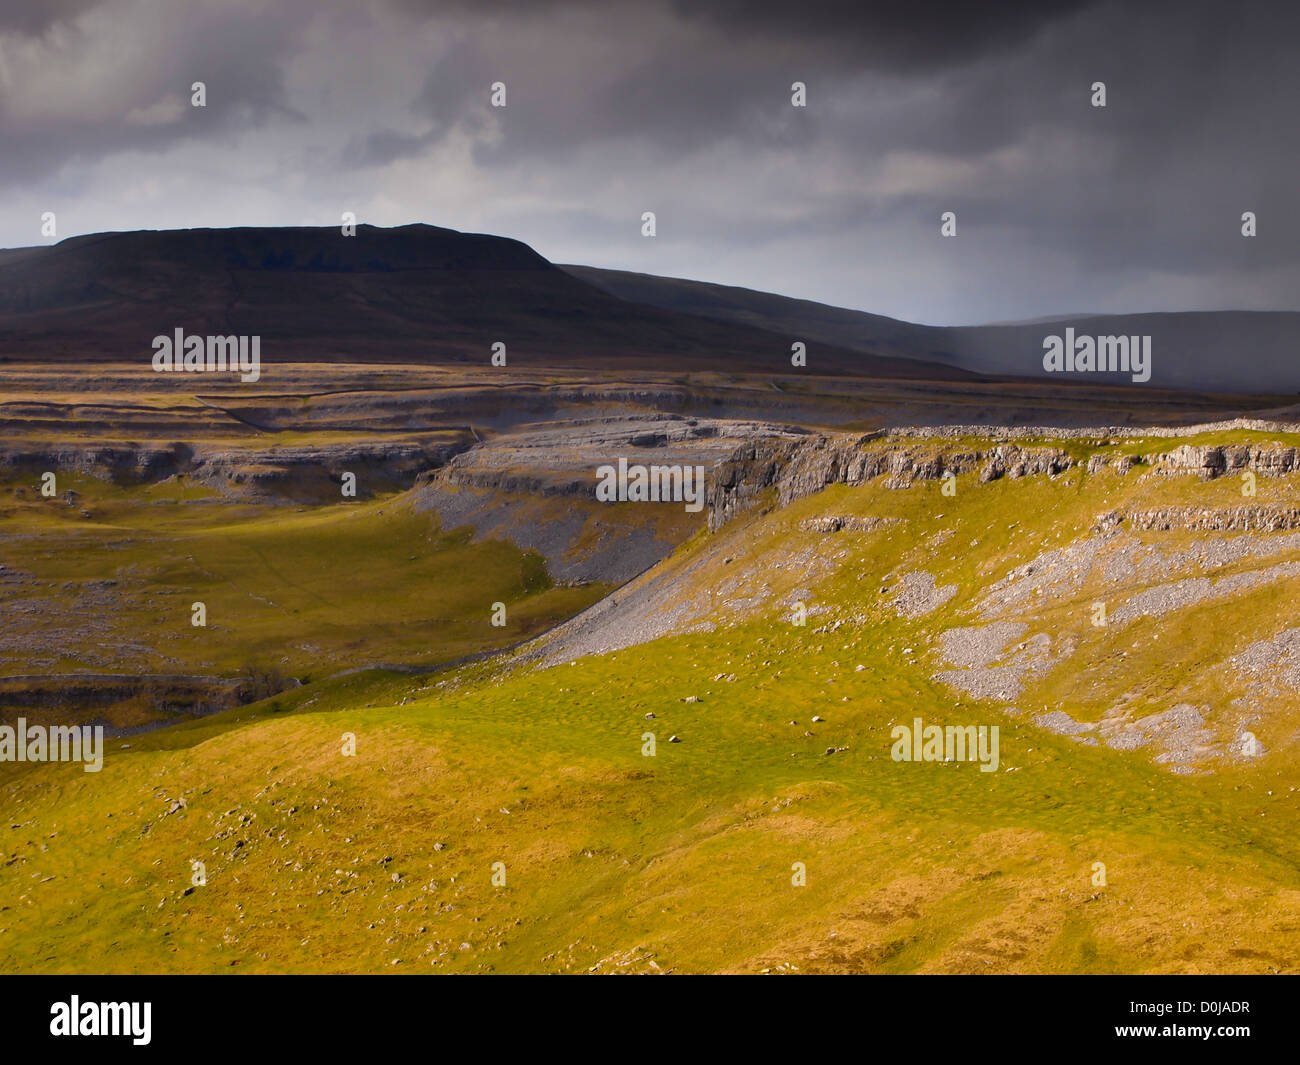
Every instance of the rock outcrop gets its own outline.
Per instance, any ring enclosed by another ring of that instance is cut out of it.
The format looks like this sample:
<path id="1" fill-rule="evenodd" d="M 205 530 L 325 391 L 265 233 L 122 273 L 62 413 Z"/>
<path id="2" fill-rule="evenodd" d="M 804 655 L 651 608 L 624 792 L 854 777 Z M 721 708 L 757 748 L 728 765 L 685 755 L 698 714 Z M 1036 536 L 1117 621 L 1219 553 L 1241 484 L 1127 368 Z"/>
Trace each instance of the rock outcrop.
<path id="1" fill-rule="evenodd" d="M 744 445 L 716 467 L 708 492 L 711 531 L 719 528 L 770 493 L 776 505 L 782 506 L 836 483 L 855 485 L 885 475 L 890 488 L 906 488 L 916 481 L 926 481 L 979 470 L 983 481 L 1034 474 L 1057 475 L 1074 465 L 1068 453 L 1058 448 L 999 444 L 986 448 L 949 448 L 924 444 L 873 445 L 883 434 L 878 434 L 817 436 L 802 440 L 777 440 Z"/>
<path id="2" fill-rule="evenodd" d="M 369 441 L 280 447 L 256 447 L 227 444 L 82 444 L 22 445 L 0 448 L 0 470 L 73 472 L 127 485 L 154 483 L 179 475 L 242 498 L 257 497 L 272 501 L 323 491 L 335 493 L 343 472 L 352 472 L 358 477 L 358 494 L 365 497 L 378 490 L 391 491 L 409 487 L 421 473 L 440 466 L 474 442 L 467 432 L 460 440 L 447 438 Z"/>
<path id="3" fill-rule="evenodd" d="M 842 516 L 836 515 L 805 519 L 799 523 L 800 530 L 823 533 L 834 533 L 842 531 L 855 532 L 872 532 L 884 527 L 901 524 L 902 519 L 870 516 Z"/>
<path id="4" fill-rule="evenodd" d="M 974 446 L 950 430 L 907 428 L 864 434 L 815 435 L 801 440 L 769 440 L 743 445 L 715 468 L 708 491 L 710 530 L 716 530 L 766 497 L 779 507 L 836 483 L 855 485 L 884 475 L 889 488 L 908 488 L 913 482 L 941 479 L 947 475 L 978 471 L 980 483 L 1034 475 L 1056 476 L 1075 466 L 1075 459 L 1062 448 L 990 441 L 988 446 Z M 1245 445 L 1179 446 L 1166 453 L 1147 455 L 1093 453 L 1085 463 L 1089 475 L 1109 468 L 1122 475 L 1140 464 L 1161 475 L 1196 474 L 1210 478 L 1249 470 L 1263 476 L 1280 476 L 1300 471 L 1300 449 L 1279 444 Z M 1261 529 L 1294 528 L 1285 509 L 1244 507 L 1227 516 L 1219 512 L 1188 528 Z M 1109 441 L 1092 430 L 1091 443 L 1100 447 Z M 1102 516 L 1112 528 L 1119 521 L 1112 516 Z"/>
<path id="5" fill-rule="evenodd" d="M 1177 473 L 1196 472 L 1207 478 L 1214 478 L 1229 473 L 1250 471 L 1269 476 L 1283 475 L 1300 470 L 1300 449 L 1275 445 L 1226 445 L 1204 446 L 1183 445 L 1163 455 L 1151 464 L 1157 473 Z"/>
<path id="6" fill-rule="evenodd" d="M 1300 528 L 1300 507 L 1285 507 L 1274 505 L 1244 505 L 1228 508 L 1177 507 L 1125 512 L 1111 511 L 1098 517 L 1098 527 L 1103 530 L 1113 529 L 1122 524 L 1134 529 L 1164 531 L 1175 529 L 1221 531 L 1273 532 Z"/>

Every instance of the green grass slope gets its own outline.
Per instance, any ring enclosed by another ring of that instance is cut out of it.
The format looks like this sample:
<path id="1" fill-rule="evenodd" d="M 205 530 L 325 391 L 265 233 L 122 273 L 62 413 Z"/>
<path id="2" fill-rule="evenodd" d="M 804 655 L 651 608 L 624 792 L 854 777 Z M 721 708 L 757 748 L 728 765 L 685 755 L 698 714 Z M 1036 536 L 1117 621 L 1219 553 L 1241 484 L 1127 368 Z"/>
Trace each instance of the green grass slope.
<path id="1" fill-rule="evenodd" d="M 1224 665 L 1231 655 L 1294 624 L 1294 581 L 1266 583 L 1183 611 L 1094 631 L 1087 616 L 1097 594 L 1118 602 L 1163 579 L 1142 571 L 1118 585 L 1095 573 L 1018 609 L 1024 624 L 1074 649 L 1028 680 L 1015 714 L 1000 700 L 970 698 L 937 679 L 945 630 L 982 624 L 979 607 L 990 586 L 1042 553 L 1086 538 L 1097 513 L 1131 504 L 1233 505 L 1235 483 L 1074 471 L 982 485 L 970 475 L 946 498 L 938 485 L 839 487 L 694 538 L 652 573 L 616 593 L 621 600 L 665 583 L 673 589 L 674 632 L 643 643 L 631 630 L 609 634 L 627 647 L 540 669 L 536 659 L 490 660 L 430 679 L 370 674 L 310 685 L 261 704 L 134 739 L 93 775 L 65 765 L 6 766 L 0 781 L 0 965 L 6 971 L 298 972 L 1295 972 L 1300 965 L 1300 851 L 1296 797 L 1300 693 L 1279 690 L 1253 725 L 1265 749 L 1259 759 L 1207 758 L 1179 776 L 1147 750 L 1091 746 L 1034 724 L 1039 703 L 1088 721 L 1117 699 L 1204 702 L 1211 728 L 1230 729 L 1231 702 L 1245 691 Z M 894 762 L 889 729 L 917 717 L 929 723 L 1000 726 L 1000 768 L 986 774 L 974 762 Z M 934 610 L 911 618 L 894 609 L 901 578 L 919 570 L 958 590 Z M 812 533 L 801 523 L 829 515 L 899 518 L 872 533 Z M 1294 498 L 1295 480 L 1260 480 L 1260 503 Z M 1189 534 L 1140 534 L 1154 548 Z M 791 623 L 796 599 L 810 610 L 805 626 Z M 194 886 L 192 862 L 203 862 L 207 883 Z M 292 529 L 310 541 L 317 516 Z"/>
<path id="2" fill-rule="evenodd" d="M 133 489 L 62 473 L 57 489 L 78 494 L 73 505 L 39 496 L 32 480 L 0 487 L 11 498 L 0 514 L 0 602 L 6 621 L 0 653 L 0 676 L 78 673 L 149 673 L 233 676 L 250 667 L 275 668 L 290 676 L 318 677 L 379 663 L 430 665 L 518 642 L 582 608 L 605 592 L 603 585 L 553 587 L 542 558 L 502 541 L 472 541 L 472 529 L 444 530 L 432 514 L 416 512 L 407 494 L 376 501 L 348 500 L 302 507 L 206 503 L 203 486 L 175 480 Z M 506 604 L 505 626 L 491 624 L 495 602 Z M 192 625 L 195 602 L 206 606 L 206 627 Z"/>

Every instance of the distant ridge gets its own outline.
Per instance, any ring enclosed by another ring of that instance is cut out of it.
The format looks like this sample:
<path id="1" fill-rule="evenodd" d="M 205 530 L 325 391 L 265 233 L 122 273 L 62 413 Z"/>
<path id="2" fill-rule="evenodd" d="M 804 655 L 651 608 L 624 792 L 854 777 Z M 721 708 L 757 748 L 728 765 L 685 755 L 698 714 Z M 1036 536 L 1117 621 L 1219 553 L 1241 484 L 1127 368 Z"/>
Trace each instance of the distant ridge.
<path id="1" fill-rule="evenodd" d="M 847 349 L 925 361 L 984 374 L 1048 379 L 1060 384 L 1124 380 L 1108 374 L 1046 376 L 1042 369 L 1043 337 L 1072 325 L 1079 335 L 1151 335 L 1153 351 L 1152 387 L 1243 393 L 1295 394 L 1300 391 L 1300 311 L 1203 311 L 1102 315 L 1057 316 L 1014 323 L 956 327 L 919 325 L 879 315 L 730 286 L 568 264 L 562 269 L 625 300 L 750 326 Z"/>
<path id="2" fill-rule="evenodd" d="M 789 372 L 791 338 L 746 325 L 659 307 L 630 304 L 549 263 L 525 244 L 514 240 L 417 224 L 388 229 L 362 225 L 351 238 L 334 228 L 248 228 L 106 233 L 71 238 L 51 246 L 0 251 L 0 358 L 16 361 L 148 360 L 153 337 L 183 327 L 189 334 L 260 335 L 262 362 L 488 363 L 494 342 L 505 343 L 509 366 L 752 372 Z M 951 379 L 968 376 L 957 370 L 828 346 L 817 353 L 817 371 L 898 378 Z"/>

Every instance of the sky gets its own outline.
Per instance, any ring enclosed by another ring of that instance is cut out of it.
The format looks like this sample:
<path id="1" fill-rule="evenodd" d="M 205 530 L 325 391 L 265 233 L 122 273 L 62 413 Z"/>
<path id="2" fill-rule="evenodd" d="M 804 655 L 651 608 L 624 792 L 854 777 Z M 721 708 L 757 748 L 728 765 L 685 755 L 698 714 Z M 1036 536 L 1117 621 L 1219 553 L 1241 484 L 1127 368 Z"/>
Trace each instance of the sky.
<path id="1" fill-rule="evenodd" d="M 0 247 L 22 247 L 105 230 L 339 224 L 345 210 L 376 226 L 419 222 L 522 239 L 551 260 L 734 284 L 932 324 L 971 324 L 1060 314 L 1205 309 L 1300 309 L 1300 59 L 1300 4 L 1190 0 L 947 2 L 928 0 L 449 0 L 0 0 Z M 193 82 L 205 83 L 206 107 L 191 106 Z M 1255 212 L 1257 236 L 1241 235 L 1244 211 Z M 56 238 L 41 235 L 43 213 L 55 212 Z M 806 107 L 792 106 L 792 83 L 806 85 Z M 955 213 L 956 235 L 941 235 L 941 215 Z M 1093 106 L 1094 82 L 1105 83 L 1106 107 Z M 492 107 L 492 86 L 505 84 L 505 107 Z M 642 235 L 645 211 L 655 212 L 655 236 Z"/>

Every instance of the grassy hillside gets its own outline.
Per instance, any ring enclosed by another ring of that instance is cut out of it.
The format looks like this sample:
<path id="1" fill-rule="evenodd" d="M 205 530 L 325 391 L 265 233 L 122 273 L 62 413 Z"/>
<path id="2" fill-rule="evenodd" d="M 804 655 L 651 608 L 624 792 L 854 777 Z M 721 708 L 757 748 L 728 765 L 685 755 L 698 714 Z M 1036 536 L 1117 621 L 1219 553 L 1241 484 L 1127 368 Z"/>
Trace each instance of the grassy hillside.
<path id="1" fill-rule="evenodd" d="M 1234 656 L 1295 626 L 1296 581 L 1283 575 L 1135 620 L 1094 627 L 1091 608 L 1100 598 L 1118 618 L 1137 595 L 1184 580 L 1210 557 L 1214 580 L 1300 560 L 1293 534 L 1093 533 L 1098 513 L 1131 506 L 1240 504 L 1237 482 L 1075 469 L 1055 479 L 959 480 L 953 497 L 932 481 L 904 490 L 841 486 L 693 539 L 654 571 L 614 594 L 631 612 L 577 623 L 549 643 L 550 669 L 535 657 L 479 663 L 433 679 L 371 674 L 312 684 L 255 706 L 134 739 L 93 775 L 71 766 L 5 766 L 0 782 L 0 964 L 6 971 L 1085 972 L 1295 972 L 1300 966 L 1300 823 L 1296 799 L 1300 694 L 1281 669 L 1243 678 Z M 1016 698 L 975 697 L 939 678 L 953 630 L 1023 624 L 1020 642 L 1050 636 L 1045 666 L 1022 673 Z M 1117 728 L 1180 703 L 1203 706 L 1209 739 L 1175 764 L 1163 760 L 1159 734 L 1145 747 L 1082 742 L 1037 723 L 1046 710 Z M 1000 765 L 892 761 L 890 727 L 917 717 L 928 723 L 1000 726 Z M 289 514 L 278 534 L 321 557 L 359 512 Z M 285 562 L 276 595 L 306 612 L 329 583 Z M 827 516 L 896 519 L 872 532 L 813 532 L 809 522 Z M 258 536 L 234 523 L 213 533 L 237 568 Z M 954 590 L 910 611 L 901 604 L 921 573 Z M 404 580 L 402 595 L 437 595 L 434 557 Z M 1258 503 L 1294 501 L 1297 479 L 1260 479 Z M 1246 721 L 1260 740 L 1258 756 L 1237 757 L 1231 742 Z M 333 578 L 367 581 L 367 564 L 349 554 Z M 601 655 L 566 654 L 596 636 L 621 649 Z M 230 595 L 235 569 L 213 575 L 213 602 Z M 1084 543 L 1093 565 L 1046 553 Z M 207 885 L 191 887 L 192 860 L 205 863 Z M 657 754 L 643 755 L 643 733 L 655 733 Z M 794 863 L 805 864 L 806 886 L 792 884 Z M 356 735 L 356 755 L 343 755 L 344 733 Z"/>
<path id="2" fill-rule="evenodd" d="M 429 665 L 516 642 L 568 616 L 605 592 L 604 586 L 553 587 L 541 557 L 500 541 L 471 541 L 471 530 L 442 530 L 433 514 L 416 512 L 405 495 L 372 502 L 347 499 L 313 506 L 243 505 L 217 501 L 207 488 L 182 479 L 124 489 L 94 478 L 59 474 L 57 499 L 41 498 L 36 475 L 0 485 L 10 501 L 0 513 L 0 606 L 7 618 L 0 649 L 0 676 L 89 672 L 234 675 L 248 668 L 273 668 L 293 677 L 319 677 L 380 662 Z M 192 607 L 198 601 L 206 606 L 206 627 L 193 626 Z M 506 604 L 506 625 L 491 625 L 494 602 Z"/>

